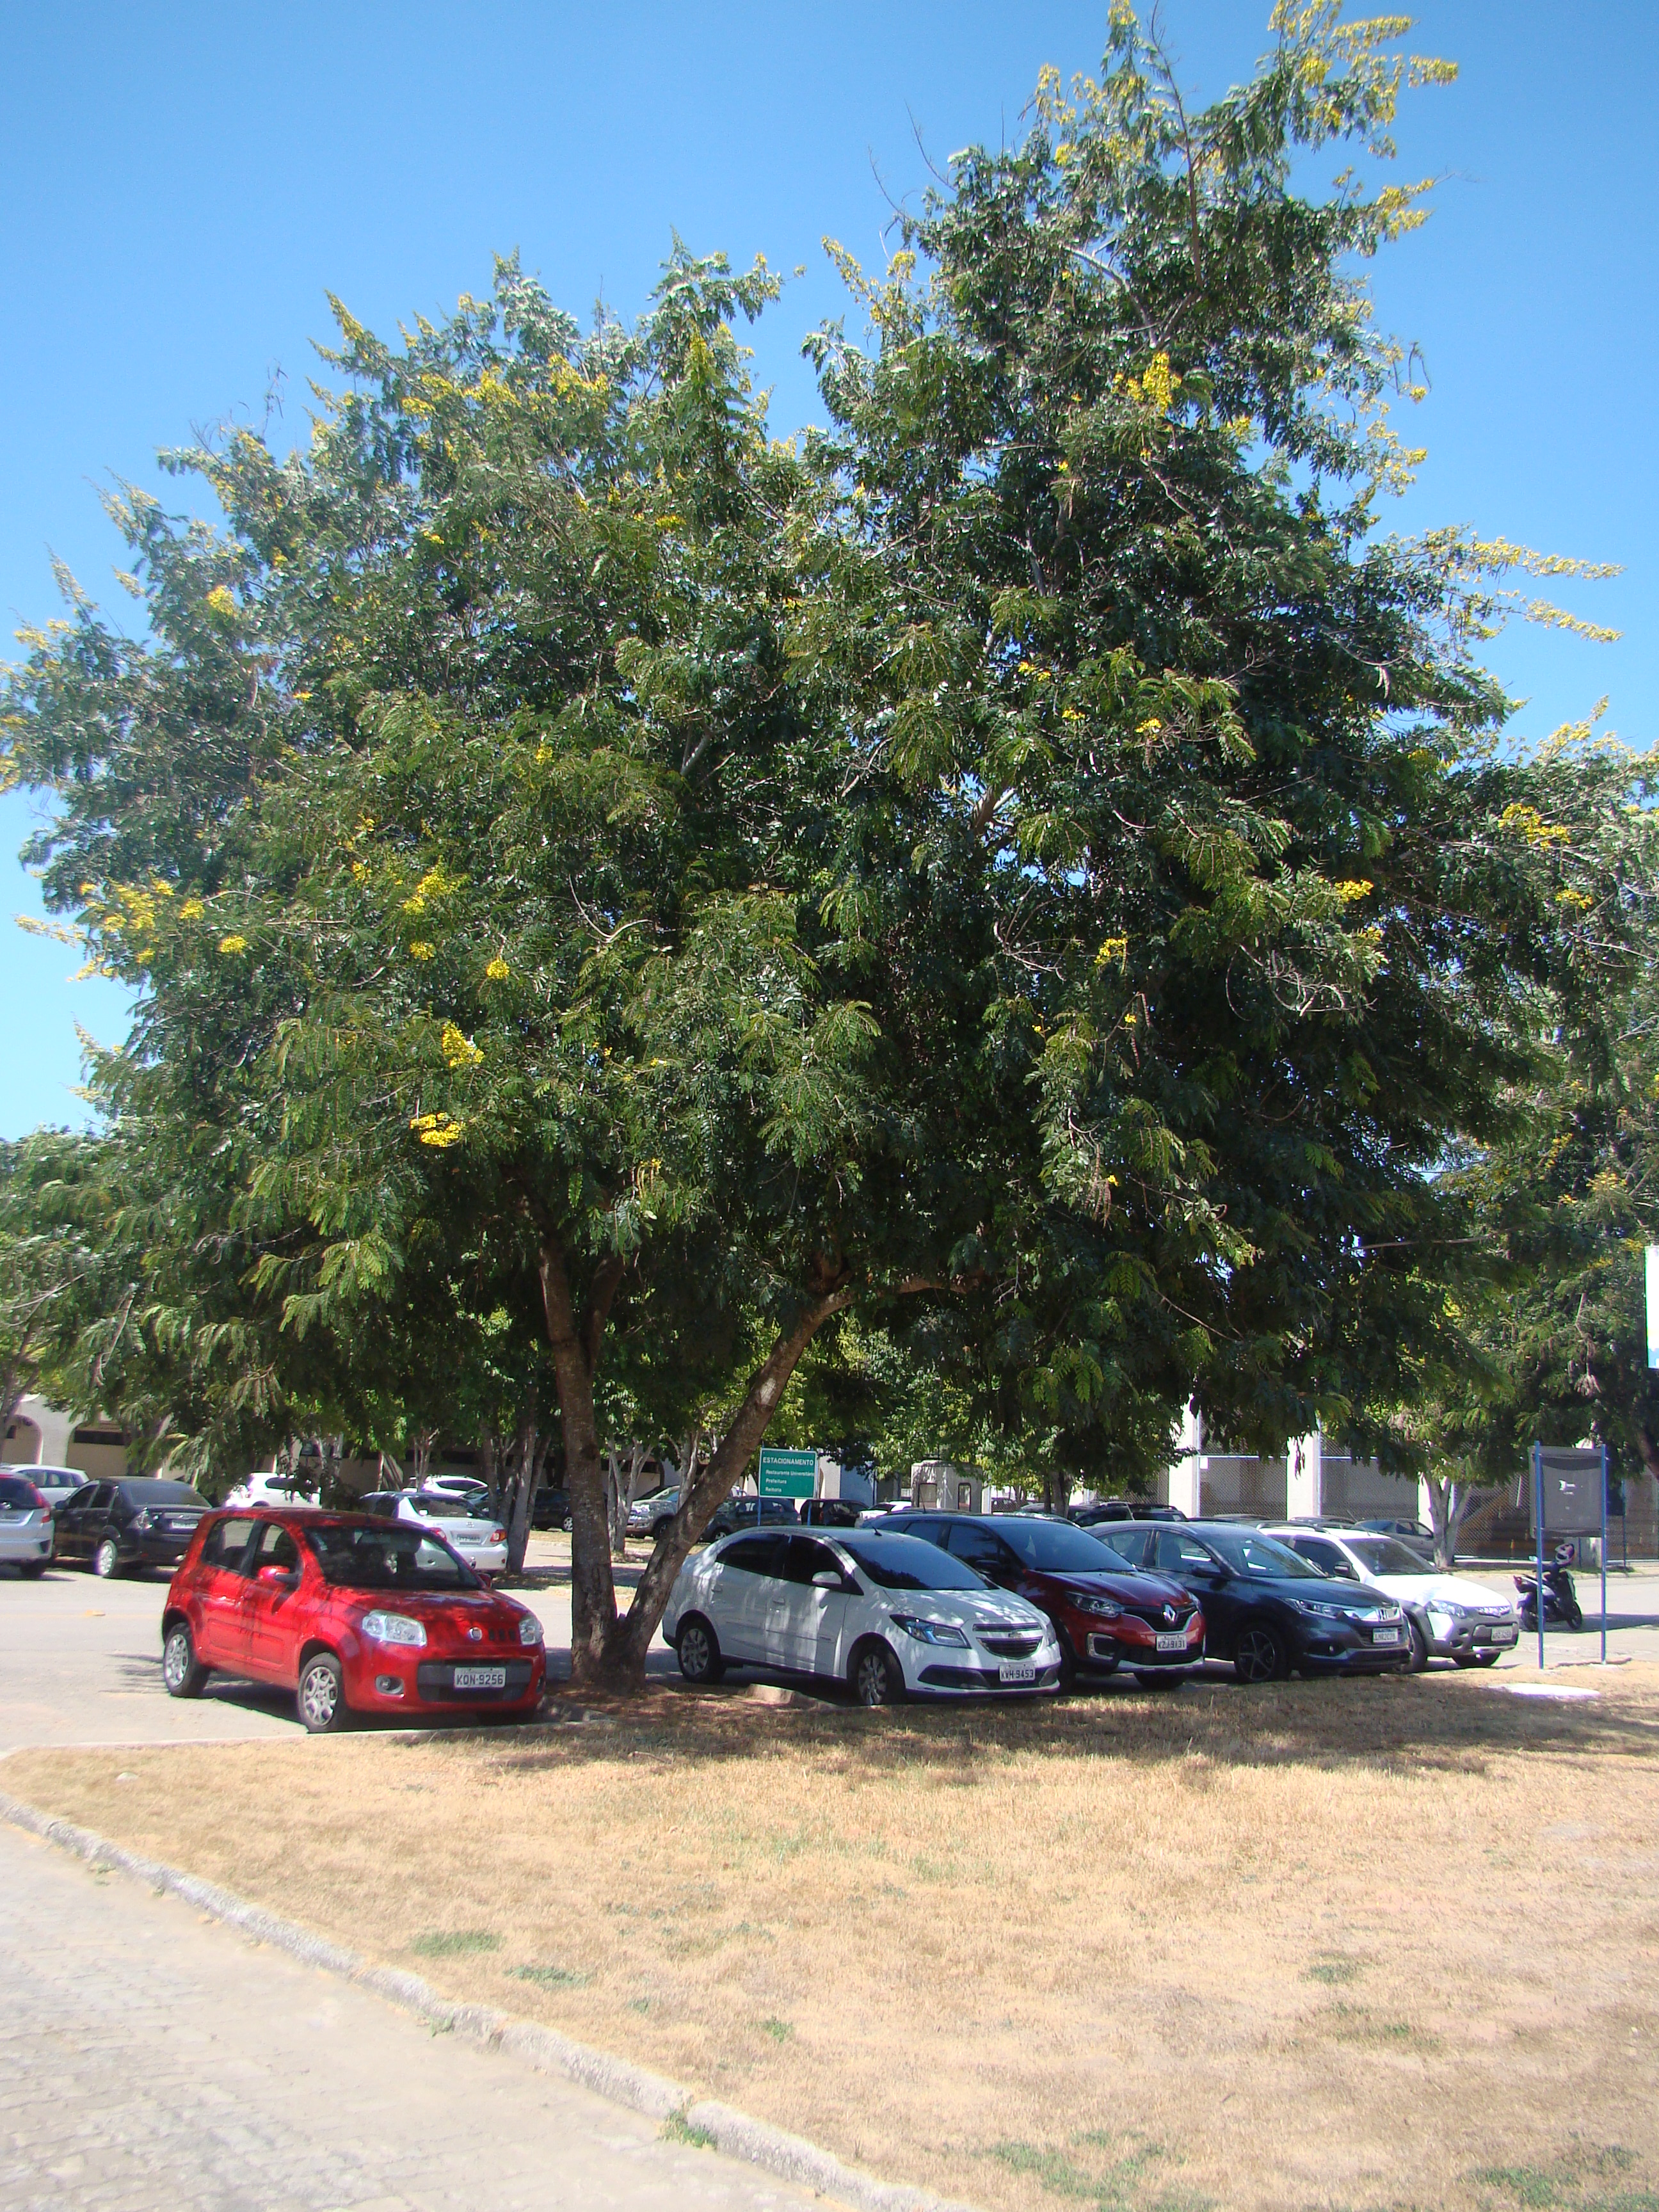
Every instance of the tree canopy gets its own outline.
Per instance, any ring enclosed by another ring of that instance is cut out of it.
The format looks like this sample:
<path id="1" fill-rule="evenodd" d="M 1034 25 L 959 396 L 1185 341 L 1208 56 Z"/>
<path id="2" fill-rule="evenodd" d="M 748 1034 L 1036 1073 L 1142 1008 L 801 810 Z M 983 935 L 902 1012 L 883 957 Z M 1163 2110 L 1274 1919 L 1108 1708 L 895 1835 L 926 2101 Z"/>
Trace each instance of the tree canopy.
<path id="1" fill-rule="evenodd" d="M 1099 82 L 1044 76 L 1018 144 L 957 155 L 875 280 L 835 248 L 868 335 L 813 337 L 829 428 L 776 441 L 733 332 L 775 299 L 775 279 L 675 246 L 646 316 L 581 330 L 510 261 L 487 298 L 386 344 L 344 309 L 307 450 L 284 454 L 246 428 L 181 455 L 222 510 L 212 528 L 127 487 L 111 498 L 146 630 L 125 637 L 67 577 L 68 620 L 33 635 L 4 701 L 5 774 L 55 792 L 59 811 L 32 847 L 52 903 L 141 994 L 133 1036 L 94 1074 L 144 1203 L 128 1209 L 157 1322 L 149 1388 L 198 1386 L 186 1425 L 241 1438 L 303 1401 L 362 1434 L 464 1366 L 532 1408 L 551 1372 L 573 1508 L 578 1677 L 634 1680 L 678 1563 L 763 1436 L 804 1354 L 826 1399 L 947 1389 L 967 1419 L 1061 1476 L 1156 1455 L 1190 1394 L 1224 1435 L 1269 1448 L 1313 1423 L 1370 1435 L 1452 1340 L 1447 1289 L 1468 1247 L 1456 1164 L 1520 1142 L 1552 1067 L 1607 1062 L 1614 1012 L 1636 987 L 1649 888 L 1645 764 L 1579 732 L 1531 751 L 1505 741 L 1512 704 L 1478 658 L 1525 576 L 1593 571 L 1452 530 L 1411 543 L 1381 530 L 1378 505 L 1412 465 L 1389 425 L 1407 356 L 1370 325 L 1362 264 L 1421 217 L 1420 189 L 1368 182 L 1403 88 L 1447 74 L 1400 55 L 1401 21 L 1346 26 L 1324 1 L 1273 14 L 1274 46 L 1249 84 L 1190 114 L 1158 44 L 1119 5 Z M 721 1437 L 624 1616 L 612 1587 L 599 1465 L 603 1407 L 624 1401 L 678 1434 L 718 1408 Z M 1346 142 L 1357 162 L 1322 198 L 1301 189 L 1298 159 Z"/>

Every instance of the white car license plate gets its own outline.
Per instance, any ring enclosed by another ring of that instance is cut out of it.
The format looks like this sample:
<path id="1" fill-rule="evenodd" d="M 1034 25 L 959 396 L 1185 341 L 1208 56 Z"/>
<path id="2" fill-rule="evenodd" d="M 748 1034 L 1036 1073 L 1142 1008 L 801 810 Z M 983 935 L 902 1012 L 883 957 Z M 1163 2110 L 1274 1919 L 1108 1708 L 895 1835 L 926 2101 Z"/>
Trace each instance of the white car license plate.
<path id="1" fill-rule="evenodd" d="M 1158 1632 L 1156 1638 L 1156 1649 L 1159 1651 L 1178 1651 L 1185 1650 L 1187 1639 L 1183 1632 Z"/>
<path id="2" fill-rule="evenodd" d="M 453 1686 L 458 1690 L 481 1689 L 503 1689 L 506 1686 L 506 1669 L 504 1666 L 474 1666 L 457 1665 L 453 1670 Z"/>
<path id="3" fill-rule="evenodd" d="M 1035 1682 L 1036 1668 L 1032 1663 L 1003 1662 L 999 1667 L 999 1680 L 1006 1686 Z"/>
<path id="4" fill-rule="evenodd" d="M 1509 1644 L 1517 1641 L 1518 1631 L 1513 1623 L 1496 1626 L 1490 1632 L 1490 1641 L 1498 1644 Z"/>
<path id="5" fill-rule="evenodd" d="M 1376 1628 L 1373 1632 L 1372 1640 L 1375 1644 L 1397 1645 L 1402 1641 L 1402 1631 L 1395 1627 Z"/>

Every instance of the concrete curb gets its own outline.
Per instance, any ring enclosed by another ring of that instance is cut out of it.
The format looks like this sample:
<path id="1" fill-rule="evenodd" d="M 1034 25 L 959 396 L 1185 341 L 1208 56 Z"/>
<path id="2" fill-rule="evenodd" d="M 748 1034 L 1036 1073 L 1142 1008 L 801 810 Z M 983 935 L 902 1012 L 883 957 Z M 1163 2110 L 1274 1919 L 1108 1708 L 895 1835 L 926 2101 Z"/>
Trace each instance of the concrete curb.
<path id="1" fill-rule="evenodd" d="M 87 1862 L 125 1875 L 161 1893 L 170 1894 L 307 1965 L 339 1977 L 447 2032 L 511 2056 L 538 2071 L 574 2081 L 612 2101 L 659 2122 L 672 2122 L 722 2153 L 866 2212 L 973 2212 L 971 2208 L 909 2185 L 884 2183 L 846 2166 L 817 2146 L 714 2100 L 697 2100 L 690 2088 L 544 2027 L 482 2005 L 462 2005 L 446 1999 L 420 1976 L 380 1966 L 209 1881 L 137 1855 L 0 1790 L 0 1818 Z"/>

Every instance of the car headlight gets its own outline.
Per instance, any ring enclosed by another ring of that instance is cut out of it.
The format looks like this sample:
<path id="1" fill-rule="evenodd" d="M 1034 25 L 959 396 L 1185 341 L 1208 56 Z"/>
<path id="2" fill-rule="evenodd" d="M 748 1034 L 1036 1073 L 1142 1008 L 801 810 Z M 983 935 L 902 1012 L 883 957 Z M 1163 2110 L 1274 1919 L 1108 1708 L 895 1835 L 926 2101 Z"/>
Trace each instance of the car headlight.
<path id="1" fill-rule="evenodd" d="M 1107 1597 L 1097 1595 L 1077 1597 L 1073 1601 L 1077 1610 L 1083 1613 L 1106 1619 L 1115 1619 L 1121 1616 L 1123 1609 L 1120 1604 Z"/>
<path id="2" fill-rule="evenodd" d="M 365 1613 L 362 1622 L 362 1632 L 371 1640 L 384 1644 L 424 1648 L 428 1640 L 425 1627 L 420 1621 L 404 1615 L 376 1609 Z"/>
<path id="3" fill-rule="evenodd" d="M 1291 1601 L 1295 1609 L 1305 1615 L 1335 1620 L 1344 1620 L 1350 1617 L 1348 1608 L 1339 1604 L 1297 1598 Z"/>
<path id="4" fill-rule="evenodd" d="M 543 1626 L 538 1618 L 532 1613 L 526 1613 L 520 1616 L 519 1623 L 519 1640 L 522 1645 L 537 1646 L 544 1642 Z"/>
<path id="5" fill-rule="evenodd" d="M 914 1639 L 929 1644 L 966 1648 L 969 1639 L 962 1629 L 949 1621 L 895 1613 L 890 1616 L 895 1625 Z"/>

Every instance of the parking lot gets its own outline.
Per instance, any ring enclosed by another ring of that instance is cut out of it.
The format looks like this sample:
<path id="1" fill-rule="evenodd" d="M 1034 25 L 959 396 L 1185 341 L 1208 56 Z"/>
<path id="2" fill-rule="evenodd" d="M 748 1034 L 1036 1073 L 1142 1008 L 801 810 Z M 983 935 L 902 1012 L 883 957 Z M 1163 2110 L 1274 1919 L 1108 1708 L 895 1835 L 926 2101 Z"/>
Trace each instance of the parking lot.
<path id="1" fill-rule="evenodd" d="M 259 1686 L 216 1678 L 198 1700 L 167 1698 L 159 1675 L 160 1624 L 168 1578 L 161 1571 L 106 1579 L 56 1567 L 39 1582 L 25 1583 L 11 1570 L 0 1569 L 0 1669 L 7 1687 L 0 1709 L 0 1751 L 33 1745 L 139 1744 L 255 1739 L 288 1735 L 299 1727 L 291 1696 Z M 570 1620 L 568 1538 L 537 1536 L 514 1594 L 538 1613 L 547 1636 L 550 1680 L 568 1675 Z M 1609 1578 L 1608 1648 L 1610 1658 L 1659 1660 L 1659 1563 L 1644 1563 Z M 1578 1583 L 1586 1625 L 1577 1634 L 1551 1629 L 1546 1638 L 1547 1668 L 1578 1669 L 1599 1656 L 1599 1583 L 1586 1575 Z M 1518 1649 L 1501 1661 L 1490 1680 L 1536 1674 L 1536 1638 L 1524 1637 Z M 674 1655 L 658 1638 L 651 1656 L 651 1674 L 677 1679 Z M 1507 1594 L 1512 1570 L 1477 1570 L 1477 1578 Z M 1127 1694 L 1134 1686 L 1127 1678 L 1084 1693 L 1099 1698 Z M 618 1578 L 637 1575 L 647 1551 L 637 1546 Z"/>

